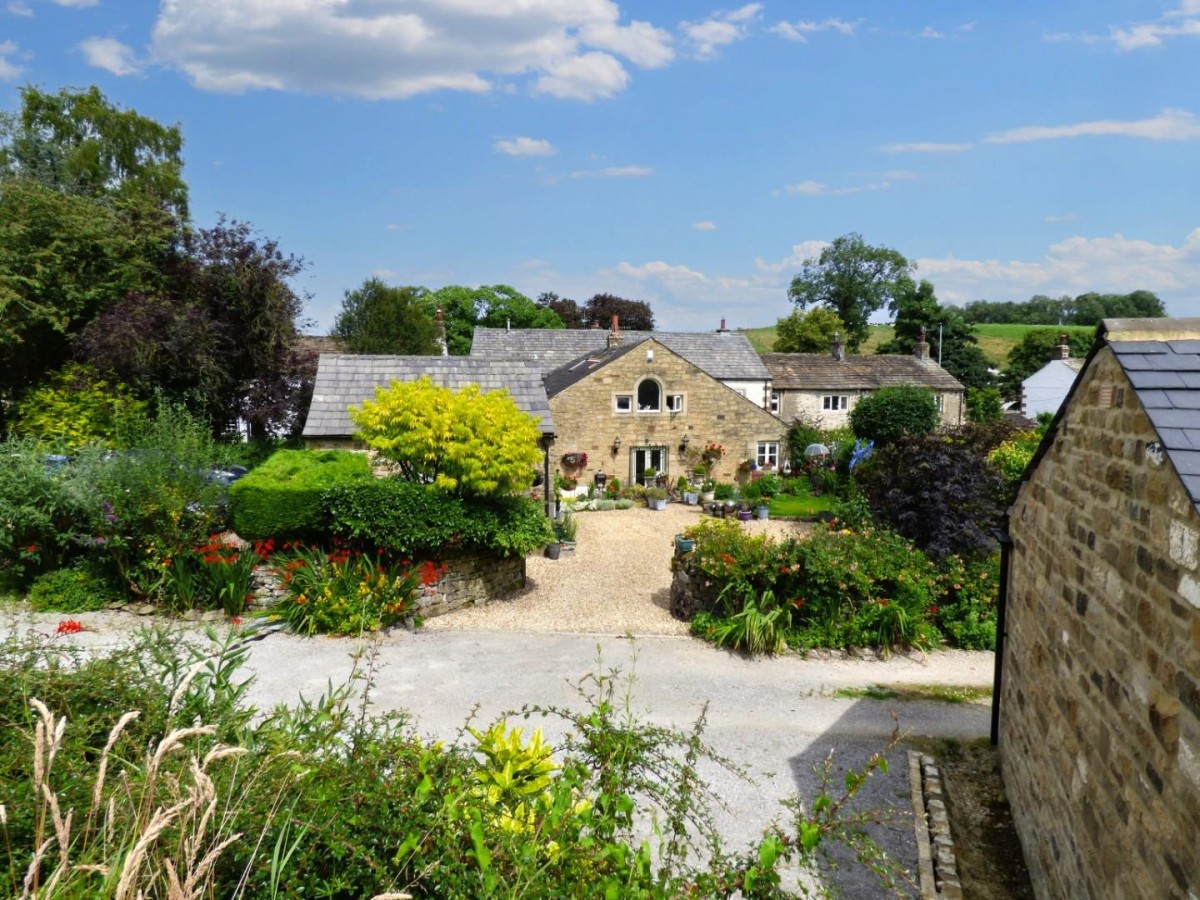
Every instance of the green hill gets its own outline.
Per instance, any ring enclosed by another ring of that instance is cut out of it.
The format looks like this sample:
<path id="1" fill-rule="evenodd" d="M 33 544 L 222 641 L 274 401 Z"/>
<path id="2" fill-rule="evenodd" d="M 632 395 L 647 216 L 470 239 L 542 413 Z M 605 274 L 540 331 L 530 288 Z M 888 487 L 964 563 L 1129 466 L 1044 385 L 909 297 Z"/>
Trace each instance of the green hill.
<path id="1" fill-rule="evenodd" d="M 1009 351 L 1019 343 L 1030 330 L 1041 329 L 1052 329 L 1058 331 L 1092 333 L 1095 328 L 1088 326 L 1060 326 L 1005 324 L 982 324 L 974 328 L 981 349 L 992 364 L 1003 369 Z M 776 338 L 775 326 L 740 329 L 745 334 L 759 353 L 771 352 Z M 893 328 L 889 325 L 871 325 L 869 338 L 860 349 L 860 353 L 869 354 L 874 353 L 876 348 L 892 338 Z"/>

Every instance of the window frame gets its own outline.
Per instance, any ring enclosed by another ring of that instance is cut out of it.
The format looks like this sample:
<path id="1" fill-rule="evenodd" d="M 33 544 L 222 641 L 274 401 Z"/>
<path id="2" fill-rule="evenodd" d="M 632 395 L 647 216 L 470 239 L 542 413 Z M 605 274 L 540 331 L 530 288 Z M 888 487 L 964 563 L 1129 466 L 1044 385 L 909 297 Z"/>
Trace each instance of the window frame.
<path id="1" fill-rule="evenodd" d="M 636 384 L 634 390 L 634 403 L 636 411 L 643 414 L 661 414 L 663 410 L 665 391 L 661 382 L 656 378 L 650 376 L 640 379 Z M 641 396 L 642 386 L 648 383 L 652 383 L 655 387 L 657 391 L 657 405 L 653 407 L 643 408 L 641 402 Z"/>
<path id="2" fill-rule="evenodd" d="M 849 395 L 822 395 L 822 411 L 847 411 L 849 407 Z"/>
<path id="3" fill-rule="evenodd" d="M 764 468 L 769 466 L 777 469 L 779 465 L 780 441 L 765 440 L 757 442 L 755 459 L 759 468 Z"/>
<path id="4" fill-rule="evenodd" d="M 624 415 L 631 414 L 634 409 L 634 395 L 630 394 L 613 394 L 613 404 L 614 412 L 620 415 Z M 627 408 L 621 408 L 621 400 L 626 400 L 628 404 Z"/>
<path id="5" fill-rule="evenodd" d="M 680 392 L 675 394 L 667 394 L 665 408 L 668 413 L 682 413 L 685 408 L 685 395 Z M 678 401 L 677 406 L 674 401 Z"/>
<path id="6" fill-rule="evenodd" d="M 779 414 L 782 404 L 781 392 L 772 390 L 770 395 L 769 404 L 769 411 L 774 414 Z"/>

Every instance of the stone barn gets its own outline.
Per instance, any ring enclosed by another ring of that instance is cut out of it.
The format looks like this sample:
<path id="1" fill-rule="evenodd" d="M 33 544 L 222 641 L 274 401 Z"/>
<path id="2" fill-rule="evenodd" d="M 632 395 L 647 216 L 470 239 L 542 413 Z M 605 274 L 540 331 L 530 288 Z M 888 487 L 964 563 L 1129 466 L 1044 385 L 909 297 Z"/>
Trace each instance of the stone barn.
<path id="1" fill-rule="evenodd" d="M 999 740 L 1005 783 L 1035 888 L 1041 898 L 1196 898 L 1200 892 L 1200 319 L 1106 320 L 1077 380 L 1030 465 L 1010 515 L 1011 545 L 1006 556 L 1006 622 L 1000 659 Z"/>

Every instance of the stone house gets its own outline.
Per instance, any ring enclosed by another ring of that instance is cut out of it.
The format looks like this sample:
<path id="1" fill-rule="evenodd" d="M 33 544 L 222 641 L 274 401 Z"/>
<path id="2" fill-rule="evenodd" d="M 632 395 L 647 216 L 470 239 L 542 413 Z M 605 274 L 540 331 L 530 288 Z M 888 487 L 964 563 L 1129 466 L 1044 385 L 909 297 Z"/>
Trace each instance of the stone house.
<path id="1" fill-rule="evenodd" d="M 1026 473 L 1009 517 L 1010 538 L 1002 564 L 1001 642 L 997 661 L 998 734 L 1005 785 L 1038 897 L 1195 898 L 1200 890 L 1200 532 L 1200 319 L 1105 320 L 1089 355 Z"/>
<path id="2" fill-rule="evenodd" d="M 771 377 L 770 409 L 788 423 L 800 418 L 825 430 L 849 426 L 849 413 L 862 397 L 883 387 L 900 386 L 926 387 L 933 391 L 937 400 L 943 427 L 962 424 L 964 412 L 964 386 L 929 357 L 929 343 L 918 340 L 912 356 L 895 354 L 846 355 L 841 338 L 834 338 L 829 354 L 805 353 L 767 353 L 762 357 Z"/>
<path id="3" fill-rule="evenodd" d="M 786 449 L 786 426 L 778 417 L 655 337 L 632 337 L 628 334 L 610 336 L 603 348 L 587 353 L 545 374 L 545 388 L 559 436 L 552 453 L 561 472 L 586 483 L 599 472 L 627 483 L 644 483 L 644 470 L 652 468 L 673 483 L 682 475 L 690 477 L 705 447 L 717 445 L 725 450 L 712 464 L 712 477 L 730 482 L 739 475 L 739 463 L 752 459 L 760 467 L 782 466 Z M 564 464 L 564 455 L 587 456 L 586 465 Z"/>
<path id="4" fill-rule="evenodd" d="M 1071 358 L 1067 335 L 1063 334 L 1059 338 L 1053 359 L 1022 382 L 1021 413 L 1034 421 L 1041 412 L 1057 413 L 1083 365 L 1083 360 Z"/>
<path id="5" fill-rule="evenodd" d="M 521 361 L 538 368 L 546 374 L 587 354 L 603 350 L 616 340 L 627 346 L 652 338 L 705 373 L 761 407 L 767 408 L 770 401 L 770 373 L 746 335 L 728 330 L 721 319 L 720 328 L 712 332 L 672 332 L 622 331 L 615 316 L 610 329 L 523 329 L 475 328 L 471 358 Z"/>

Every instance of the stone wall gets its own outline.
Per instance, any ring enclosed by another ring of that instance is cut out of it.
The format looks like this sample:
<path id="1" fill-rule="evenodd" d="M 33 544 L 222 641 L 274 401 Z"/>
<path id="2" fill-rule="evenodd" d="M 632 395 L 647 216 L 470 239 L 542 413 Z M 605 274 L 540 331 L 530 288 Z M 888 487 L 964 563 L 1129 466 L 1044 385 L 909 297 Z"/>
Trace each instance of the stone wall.
<path id="1" fill-rule="evenodd" d="M 1020 492 L 1011 514 L 1012 549 L 1000 740 L 1004 780 L 1038 897 L 1195 898 L 1200 892 L 1200 520 L 1162 450 L 1146 416 L 1111 351 L 1104 348 L 1088 368 L 1046 454 Z"/>
<path id="2" fill-rule="evenodd" d="M 714 466 L 712 476 L 718 480 L 734 481 L 739 462 L 756 454 L 758 441 L 779 441 L 781 453 L 785 452 L 786 427 L 783 421 L 715 379 L 651 339 L 551 398 L 550 405 L 559 437 L 552 450 L 552 470 L 556 475 L 567 471 L 588 483 L 598 470 L 627 484 L 632 472 L 632 454 L 636 448 L 646 446 L 664 447 L 667 454 L 667 472 L 672 483 L 681 475 L 689 475 L 694 456 L 709 442 L 722 444 L 728 452 Z M 665 395 L 683 394 L 683 412 L 661 412 L 616 412 L 614 395 L 636 393 L 637 383 L 647 376 L 658 379 Z M 558 459 L 567 452 L 587 452 L 588 466 L 563 470 Z M 622 448 L 615 454 L 612 449 L 614 439 L 620 437 Z M 690 438 L 688 452 L 680 449 L 685 434 Z M 647 348 L 654 350 L 654 361 L 647 361 Z"/>

